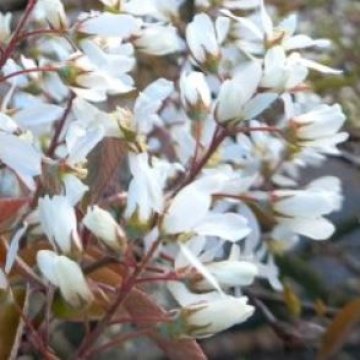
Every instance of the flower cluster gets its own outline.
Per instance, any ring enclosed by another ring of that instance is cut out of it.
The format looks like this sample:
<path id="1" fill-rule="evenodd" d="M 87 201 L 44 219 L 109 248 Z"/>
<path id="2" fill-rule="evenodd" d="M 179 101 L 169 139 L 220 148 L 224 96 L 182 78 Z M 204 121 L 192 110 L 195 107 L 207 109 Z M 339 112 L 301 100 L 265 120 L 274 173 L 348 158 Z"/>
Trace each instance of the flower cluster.
<path id="1" fill-rule="evenodd" d="M 312 93 L 307 79 L 309 72 L 316 71 L 334 76 L 340 72 L 315 61 L 315 53 L 331 46 L 326 39 L 314 39 L 296 32 L 297 18 L 295 13 L 273 23 L 262 0 L 195 1 L 195 12 L 187 19 L 183 9 L 186 4 L 181 0 L 101 0 L 102 11 L 91 11 L 69 18 L 60 0 L 31 0 L 17 28 L 10 13 L 0 16 L 1 81 L 5 88 L 0 115 L 0 158 L 3 183 L 14 184 L 11 198 L 28 199 L 6 225 L 9 237 L 6 263 L 0 273 L 0 289 L 11 287 L 12 274 L 24 265 L 24 250 L 34 248 L 36 261 L 25 265 L 30 279 L 58 291 L 67 304 L 80 311 L 100 303 L 107 303 L 106 321 L 112 318 L 114 309 L 124 304 L 125 294 L 143 284 L 157 282 L 166 284 L 165 290 L 178 305 L 169 309 L 170 319 L 155 326 L 161 333 L 179 339 L 207 337 L 248 319 L 256 310 L 247 297 L 245 288 L 262 279 L 276 290 L 282 289 L 279 271 L 274 260 L 273 244 L 278 243 L 285 250 L 295 246 L 301 235 L 314 240 L 328 240 L 335 227 L 325 216 L 340 209 L 342 200 L 340 180 L 328 175 L 301 187 L 298 183 L 299 172 L 304 167 L 321 165 L 329 154 L 338 154 L 337 145 L 346 140 L 347 134 L 339 131 L 346 120 L 340 106 L 325 104 Z M 106 278 L 104 269 L 121 276 L 118 284 Z M 168 65 L 159 78 L 154 69 L 159 61 Z M 88 340 L 99 334 L 106 324 L 101 321 Z M 154 70 L 143 77 L 144 62 Z M 116 170 L 108 172 L 114 162 Z"/>

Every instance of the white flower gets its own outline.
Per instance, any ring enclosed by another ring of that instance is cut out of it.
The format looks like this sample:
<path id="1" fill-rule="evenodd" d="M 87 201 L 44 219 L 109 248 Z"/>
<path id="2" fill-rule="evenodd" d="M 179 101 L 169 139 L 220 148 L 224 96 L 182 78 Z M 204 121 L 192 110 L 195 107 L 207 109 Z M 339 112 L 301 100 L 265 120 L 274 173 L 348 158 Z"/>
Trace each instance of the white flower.
<path id="1" fill-rule="evenodd" d="M 48 250 L 40 250 L 37 254 L 37 263 L 40 270 L 43 275 L 50 283 L 59 288 L 62 295 L 67 302 L 75 307 L 79 307 L 92 301 L 93 297 L 86 280 L 79 265 L 65 256 L 57 254 Z"/>
<path id="2" fill-rule="evenodd" d="M 64 196 L 56 195 L 51 198 L 47 195 L 39 199 L 39 216 L 42 229 L 47 236 L 54 248 L 58 248 L 65 253 L 71 253 L 74 244 L 80 251 L 83 248 L 77 230 L 77 222 L 74 208 L 70 204 L 69 200 Z"/>
<path id="3" fill-rule="evenodd" d="M 133 177 L 128 190 L 128 197 L 127 206 L 125 212 L 125 217 L 128 219 L 136 213 L 141 223 L 146 223 L 154 213 L 161 213 L 164 206 L 164 197 L 163 192 L 164 180 L 161 179 L 161 174 L 154 168 L 149 165 L 149 158 L 147 153 L 136 154 L 130 153 L 129 156 L 129 161 L 130 171 Z"/>
<path id="4" fill-rule="evenodd" d="M 215 110 L 215 117 L 217 121 L 221 123 L 242 121 L 245 120 L 251 120 L 262 112 L 273 103 L 278 96 L 274 93 L 266 93 L 256 94 L 262 75 L 261 65 L 255 61 L 248 64 L 232 79 L 224 81 L 220 89 Z"/>
<path id="5" fill-rule="evenodd" d="M 273 46 L 281 46 L 286 51 L 291 51 L 297 49 L 302 49 L 312 47 L 329 47 L 330 41 L 326 39 L 313 39 L 306 35 L 301 34 L 295 35 L 297 24 L 297 16 L 294 12 L 284 19 L 275 27 L 273 22 L 266 10 L 263 0 L 259 0 L 257 4 L 261 3 L 260 12 L 254 16 L 246 18 L 234 16 L 228 9 L 221 12 L 235 21 L 233 35 L 238 39 L 236 42 L 241 49 L 254 54 L 262 53 Z"/>
<path id="6" fill-rule="evenodd" d="M 67 17 L 65 11 L 64 6 L 60 0 L 38 0 L 34 9 L 33 14 L 34 17 L 37 21 L 48 22 L 55 28 L 63 28 L 67 27 Z"/>
<path id="7" fill-rule="evenodd" d="M 113 113 L 109 113 L 101 110 L 92 104 L 82 98 L 78 97 L 73 101 L 72 111 L 76 119 L 75 123 L 79 126 L 83 128 L 95 128 L 100 125 L 104 130 L 104 136 L 109 137 L 119 138 L 123 138 L 123 134 L 120 128 L 121 124 L 126 121 L 127 117 L 126 110 L 119 108 Z"/>
<path id="8" fill-rule="evenodd" d="M 272 20 L 268 14 L 265 7 L 264 0 L 261 0 L 261 4 L 260 15 L 262 26 L 264 33 L 266 42 L 268 46 L 274 44 L 283 46 L 285 50 L 289 50 L 305 48 L 315 46 L 325 47 L 329 46 L 330 42 L 326 39 L 322 39 L 314 40 L 309 37 L 305 35 L 294 35 L 297 25 L 297 18 L 296 14 L 291 14 L 280 22 L 277 27 L 274 27 Z"/>
<path id="9" fill-rule="evenodd" d="M 181 99 L 184 107 L 187 111 L 188 114 L 191 119 L 198 120 L 204 119 L 210 111 L 211 101 L 211 93 L 203 73 L 194 71 L 187 74 L 183 73 L 180 78 L 180 83 L 179 81 Z"/>
<path id="10" fill-rule="evenodd" d="M 169 290 L 176 300 L 182 307 L 173 323 L 164 326 L 163 330 L 179 338 L 190 338 L 188 337 L 203 338 L 208 337 L 216 333 L 227 329 L 235 325 L 246 321 L 254 312 L 254 307 L 247 304 L 248 298 L 244 296 L 238 298 L 214 291 L 205 293 L 193 293 L 189 291 L 183 283 L 175 282 L 168 283 Z"/>
<path id="11" fill-rule="evenodd" d="M 118 84 L 117 86 L 120 87 L 120 80 L 122 84 L 120 92 L 125 92 L 133 90 L 133 80 L 127 73 L 131 71 L 135 66 L 134 49 L 131 44 L 119 44 L 114 50 L 107 44 L 101 46 L 94 41 L 86 39 L 80 42 L 80 46 L 84 53 L 88 58 L 94 70 L 105 78 L 112 77 L 116 80 Z M 109 87 L 112 81 L 115 85 L 115 81 L 108 79 Z"/>
<path id="12" fill-rule="evenodd" d="M 284 49 L 279 46 L 273 46 L 266 54 L 264 60 L 264 72 L 261 81 L 261 87 L 272 89 L 281 93 L 281 92 L 292 89 L 304 82 L 309 72 L 307 67 L 300 62 L 298 55 L 294 53 L 287 57 Z"/>
<path id="13" fill-rule="evenodd" d="M 289 124 L 291 133 L 295 136 L 296 142 L 300 147 L 311 148 L 319 152 L 326 154 L 338 154 L 339 152 L 335 145 L 345 141 L 348 137 L 348 134 L 344 132 L 339 132 L 344 123 L 346 118 L 339 104 L 337 104 L 330 106 L 325 104 L 317 107 L 310 112 L 292 117 Z"/>
<path id="14" fill-rule="evenodd" d="M 181 45 L 180 40 L 175 27 L 171 25 L 155 24 L 148 24 L 137 34 L 135 39 L 134 44 L 140 51 L 152 55 L 161 56 L 177 52 L 181 49 Z"/>
<path id="15" fill-rule="evenodd" d="M 217 189 L 209 189 L 211 185 L 205 181 L 201 179 L 185 187 L 174 197 L 165 213 L 162 224 L 162 231 L 166 234 L 194 234 L 219 237 L 225 240 L 232 241 L 237 241 L 249 234 L 250 230 L 247 226 L 246 220 L 240 215 L 233 213 L 216 213 L 210 210 L 212 200 L 211 193 Z"/>
<path id="16" fill-rule="evenodd" d="M 119 66 L 119 67 L 115 72 L 113 67 L 99 67 L 99 60 L 98 58 L 93 62 L 91 58 L 79 52 L 78 53 L 73 54 L 64 68 L 59 71 L 64 83 L 68 84 L 71 90 L 78 96 L 92 102 L 101 102 L 106 100 L 108 95 L 114 95 L 128 92 L 133 89 L 133 81 L 131 77 L 123 72 L 128 70 L 127 64 Z M 90 49 L 90 46 L 86 48 L 92 57 L 95 58 L 95 54 L 91 51 L 101 51 L 100 47 L 96 49 L 96 45 Z M 97 53 L 96 56 L 104 56 L 107 60 L 107 56 L 103 53 Z M 107 65 L 105 60 L 103 65 Z"/>
<path id="17" fill-rule="evenodd" d="M 105 135 L 105 130 L 101 123 L 97 125 L 91 123 L 88 124 L 78 121 L 74 122 L 70 125 L 65 138 L 67 154 L 66 159 L 67 164 L 74 166 L 82 163 L 86 161 L 87 156 L 94 147 L 103 139 Z"/>
<path id="18" fill-rule="evenodd" d="M 112 249 L 116 251 L 124 252 L 126 245 L 126 235 L 124 231 L 120 226 L 113 218 L 110 213 L 102 209 L 95 205 L 89 208 L 83 220 L 83 224 L 96 236 Z"/>
<path id="19" fill-rule="evenodd" d="M 227 289 L 231 287 L 245 286 L 250 285 L 258 274 L 258 270 L 257 266 L 250 262 L 244 261 L 239 261 L 226 260 L 222 261 L 217 261 L 205 264 L 204 263 L 205 268 L 217 281 L 219 285 L 222 289 Z M 213 286 L 204 278 L 194 275 L 193 279 L 189 280 L 192 282 L 190 284 L 192 289 L 203 291 L 206 290 L 212 290 Z"/>
<path id="20" fill-rule="evenodd" d="M 217 70 L 221 56 L 220 45 L 223 39 L 223 35 L 226 31 L 227 24 L 219 19 L 215 25 L 207 14 L 202 13 L 196 15 L 191 23 L 187 26 L 186 33 L 186 38 L 188 46 L 195 61 L 201 66 L 212 72 Z"/>
<path id="21" fill-rule="evenodd" d="M 329 238 L 333 233 L 335 229 L 334 225 L 322 216 L 338 211 L 341 207 L 342 200 L 340 180 L 336 177 L 326 176 L 318 179 L 312 182 L 303 190 L 276 190 L 272 192 L 271 201 L 274 212 L 275 219 L 279 224 L 278 226 L 291 230 L 291 231 L 311 238 L 315 240 L 323 240 Z"/>
<path id="22" fill-rule="evenodd" d="M 41 174 L 41 167 L 42 155 L 26 140 L 12 134 L 4 133 L 0 131 L 0 161 L 2 162 L 15 172 L 26 185 L 28 187 L 33 190 L 35 187 L 34 177 Z"/>
<path id="23" fill-rule="evenodd" d="M 179 316 L 181 320 L 185 323 L 185 332 L 182 336 L 186 337 L 205 338 L 217 333 L 225 330 L 235 325 L 246 321 L 254 312 L 254 307 L 248 304 L 248 297 L 242 297 L 238 298 L 231 296 L 224 296 L 208 302 L 202 302 L 195 304 L 191 304 L 181 309 Z"/>
<path id="24" fill-rule="evenodd" d="M 10 13 L 6 13 L 4 14 L 0 12 L 0 43 L 4 43 L 8 40 L 10 35 L 11 35 L 11 26 L 12 14 Z"/>

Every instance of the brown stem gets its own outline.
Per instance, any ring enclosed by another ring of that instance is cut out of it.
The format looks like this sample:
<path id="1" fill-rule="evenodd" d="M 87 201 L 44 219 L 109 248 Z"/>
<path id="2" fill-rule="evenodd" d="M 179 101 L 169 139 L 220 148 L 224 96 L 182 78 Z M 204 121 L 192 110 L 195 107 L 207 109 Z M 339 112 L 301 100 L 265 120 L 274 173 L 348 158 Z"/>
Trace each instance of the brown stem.
<path id="1" fill-rule="evenodd" d="M 10 57 L 15 50 L 17 45 L 20 34 L 21 33 L 33 10 L 36 4 L 36 0 L 29 0 L 23 15 L 21 18 L 14 31 L 11 39 L 9 43 L 4 50 L 2 56 L 0 60 L 0 69 L 3 67 L 6 62 Z"/>
<path id="2" fill-rule="evenodd" d="M 108 342 L 101 346 L 88 353 L 89 354 L 85 357 L 87 358 L 94 357 L 94 355 L 99 354 L 103 352 L 111 349 L 115 347 L 115 346 L 118 347 L 127 341 L 133 339 L 143 336 L 145 336 L 153 329 L 149 328 L 151 329 L 144 329 L 131 333 L 120 336 L 117 338 Z"/>
<path id="3" fill-rule="evenodd" d="M 228 131 L 224 128 L 218 126 L 215 132 L 209 148 L 203 157 L 192 167 L 188 177 L 185 180 L 175 191 L 175 195 L 177 193 L 184 187 L 191 183 L 199 174 L 203 168 L 217 150 L 220 145 L 226 137 L 228 135 Z"/>
<path id="4" fill-rule="evenodd" d="M 80 346 L 74 358 L 77 359 L 85 358 L 90 349 L 104 330 L 108 325 L 114 315 L 119 307 L 126 299 L 135 285 L 137 279 L 141 274 L 155 253 L 157 249 L 161 242 L 160 239 L 153 244 L 151 248 L 145 256 L 140 265 L 134 272 L 127 281 L 124 282 L 119 290 L 118 296 L 103 318 L 99 322 L 92 332 L 86 337 Z"/>
<path id="5" fill-rule="evenodd" d="M 55 132 L 50 144 L 47 152 L 47 156 L 51 157 L 53 156 L 57 146 L 58 146 L 58 142 L 67 118 L 71 111 L 73 103 L 75 96 L 74 94 L 71 94 L 67 104 L 67 106 L 61 119 L 57 127 L 56 128 Z"/>
<path id="6" fill-rule="evenodd" d="M 38 72 L 56 72 L 60 69 L 54 67 L 46 66 L 44 67 L 39 67 L 35 68 L 25 69 L 11 73 L 1 78 L 0 79 L 0 83 L 3 82 L 4 82 L 14 77 L 21 75 Z"/>

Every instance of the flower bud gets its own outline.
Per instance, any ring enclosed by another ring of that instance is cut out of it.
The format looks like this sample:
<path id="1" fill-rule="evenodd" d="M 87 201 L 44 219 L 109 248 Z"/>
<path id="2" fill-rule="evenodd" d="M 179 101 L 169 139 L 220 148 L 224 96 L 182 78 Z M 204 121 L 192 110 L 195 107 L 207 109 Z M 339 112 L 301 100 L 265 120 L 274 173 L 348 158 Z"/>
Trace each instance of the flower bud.
<path id="1" fill-rule="evenodd" d="M 92 301 L 93 297 L 86 280 L 79 265 L 65 256 L 60 255 L 48 250 L 40 250 L 37 254 L 37 263 L 40 270 L 43 275 L 50 283 L 59 288 L 62 295 L 69 304 L 75 307 L 79 307 Z"/>
<path id="2" fill-rule="evenodd" d="M 202 120 L 206 118 L 210 110 L 211 102 L 211 96 L 209 88 L 206 82 L 204 74 L 200 72 L 194 71 L 188 74 L 184 74 L 181 76 L 179 86 L 180 86 L 181 98 L 183 105 L 190 119 L 197 120 Z"/>
<path id="3" fill-rule="evenodd" d="M 94 207 L 89 208 L 86 215 L 83 220 L 83 223 L 87 229 L 104 242 L 108 246 L 115 251 L 124 252 L 127 243 L 126 234 L 120 226 L 107 211 L 104 210 L 97 206 L 92 206 Z"/>

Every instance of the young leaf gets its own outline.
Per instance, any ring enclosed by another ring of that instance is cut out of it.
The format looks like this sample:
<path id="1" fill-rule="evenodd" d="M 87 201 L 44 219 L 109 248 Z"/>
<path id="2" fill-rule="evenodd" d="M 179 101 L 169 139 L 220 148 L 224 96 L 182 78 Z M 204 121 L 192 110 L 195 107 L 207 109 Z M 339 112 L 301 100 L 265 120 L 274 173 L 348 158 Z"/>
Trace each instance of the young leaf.
<path id="1" fill-rule="evenodd" d="M 28 303 L 28 291 L 22 287 L 8 292 L 0 301 L 0 359 L 13 359 L 17 358 L 17 354 L 24 326 L 24 323 L 18 311 L 20 308 L 25 314 Z"/>
<path id="2" fill-rule="evenodd" d="M 134 323 L 140 328 L 149 326 L 149 321 L 142 320 L 150 317 L 161 318 L 166 316 L 166 312 L 159 306 L 144 292 L 138 289 L 133 289 L 125 301 L 125 308 L 134 320 Z M 155 329 L 150 335 L 150 337 L 164 352 L 169 360 L 181 360 L 185 359 L 198 360 L 204 360 L 207 358 L 195 340 L 173 340 L 165 338 L 159 334 Z M 155 325 L 157 321 L 155 319 L 154 324 Z"/>
<path id="3" fill-rule="evenodd" d="M 15 217 L 19 216 L 21 208 L 22 208 L 27 204 L 28 204 L 30 200 L 31 199 L 26 197 L 22 197 L 20 198 L 0 198 L 0 227 L 3 227 L 4 223 L 14 219 Z"/>
<path id="4" fill-rule="evenodd" d="M 92 203 L 97 201 L 108 191 L 112 181 L 115 178 L 116 172 L 120 167 L 126 153 L 125 146 L 121 140 L 117 139 L 105 139 L 102 143 L 97 146 L 90 157 L 88 183 L 90 187 L 91 201 Z M 117 177 L 115 183 L 119 182 Z M 114 194 L 114 191 L 110 192 Z"/>

